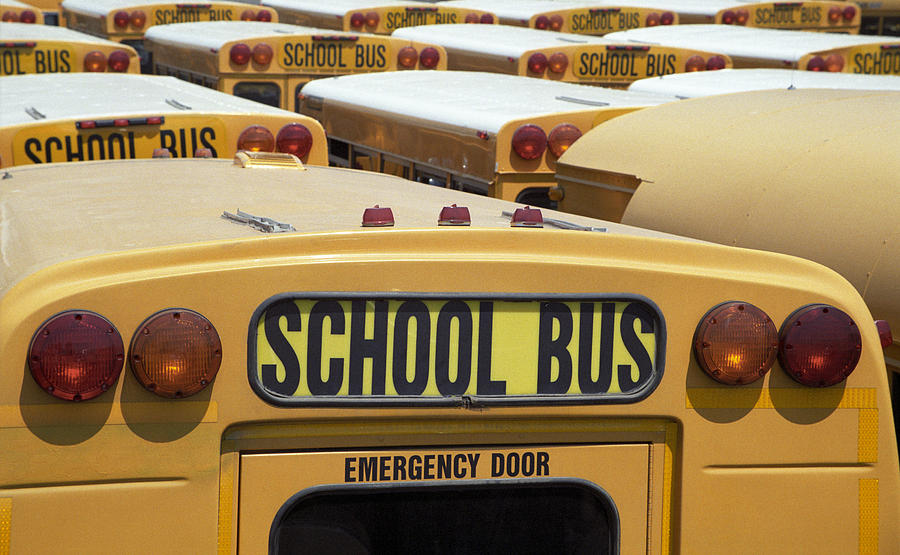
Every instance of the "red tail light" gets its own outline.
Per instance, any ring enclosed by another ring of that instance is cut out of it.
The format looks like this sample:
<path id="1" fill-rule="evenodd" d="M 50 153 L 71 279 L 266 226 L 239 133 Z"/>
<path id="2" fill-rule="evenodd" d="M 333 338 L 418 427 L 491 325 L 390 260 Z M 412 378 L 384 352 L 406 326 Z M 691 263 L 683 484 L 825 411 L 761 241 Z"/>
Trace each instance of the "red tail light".
<path id="1" fill-rule="evenodd" d="M 376 12 L 372 11 L 366 13 L 365 18 L 365 25 L 369 27 L 377 27 L 380 21 L 380 15 Z"/>
<path id="2" fill-rule="evenodd" d="M 722 15 L 722 24 L 730 25 L 734 23 L 736 19 L 736 15 L 734 11 L 730 10 L 726 10 Z"/>
<path id="3" fill-rule="evenodd" d="M 844 59 L 842 55 L 836 54 L 830 54 L 825 61 L 825 69 L 829 72 L 839 72 L 843 70 L 844 66 Z"/>
<path id="4" fill-rule="evenodd" d="M 114 26 L 120 29 L 126 29 L 129 23 L 130 18 L 128 13 L 124 11 L 117 11 L 113 17 Z"/>
<path id="5" fill-rule="evenodd" d="M 418 52 L 414 47 L 408 46 L 400 49 L 397 56 L 398 65 L 404 68 L 413 68 L 416 66 L 418 59 Z"/>
<path id="6" fill-rule="evenodd" d="M 310 152 L 313 142 L 313 136 L 307 127 L 298 123 L 293 123 L 283 126 L 279 131 L 276 138 L 276 148 L 277 152 L 288 153 L 302 159 Z"/>
<path id="7" fill-rule="evenodd" d="M 842 8 L 836 6 L 832 6 L 828 12 L 828 18 L 829 22 L 833 23 L 837 23 L 842 17 Z"/>
<path id="8" fill-rule="evenodd" d="M 744 9 L 740 9 L 736 11 L 736 16 L 735 23 L 742 26 L 746 25 L 749 20 L 749 11 Z"/>
<path id="9" fill-rule="evenodd" d="M 168 398 L 180 398 L 194 395 L 209 385 L 216 375 L 221 363 L 222 345 L 216 330 L 206 318 L 191 310 L 169 309 L 158 313 L 142 323 L 134 335 L 130 348 L 130 361 L 134 375 L 145 388 L 160 396 Z"/>
<path id="10" fill-rule="evenodd" d="M 561 15 L 555 14 L 550 17 L 550 22 L 549 26 L 550 30 L 556 31 L 560 31 L 563 25 L 563 19 Z"/>
<path id="11" fill-rule="evenodd" d="M 526 124 L 519 127 L 514 133 L 511 142 L 513 151 L 521 158 L 527 160 L 533 160 L 537 159 L 543 154 L 547 147 L 547 137 L 544 131 L 536 125 L 532 124 Z"/>
<path id="12" fill-rule="evenodd" d="M 720 70 L 726 68 L 726 63 L 725 59 L 721 56 L 713 56 L 707 60 L 706 65 L 706 70 Z"/>
<path id="13" fill-rule="evenodd" d="M 257 43 L 252 50 L 252 58 L 254 62 L 260 65 L 266 65 L 270 63 L 274 54 L 272 47 L 264 43 Z"/>
<path id="14" fill-rule="evenodd" d="M 419 56 L 419 60 L 422 66 L 427 69 L 434 69 L 439 64 L 440 58 L 440 53 L 436 48 L 430 47 L 426 47 L 421 52 Z"/>
<path id="15" fill-rule="evenodd" d="M 23 10 L 19 16 L 19 22 L 27 24 L 32 24 L 36 23 L 37 18 L 35 12 L 31 10 Z"/>
<path id="16" fill-rule="evenodd" d="M 126 72 L 130 64 L 130 57 L 124 50 L 115 50 L 109 55 L 108 64 L 109 69 L 114 72 Z"/>
<path id="17" fill-rule="evenodd" d="M 171 151 L 169 149 L 160 147 L 161 148 L 155 148 L 152 153 L 152 158 L 156 159 L 157 158 L 173 158 Z"/>
<path id="18" fill-rule="evenodd" d="M 535 28 L 540 30 L 544 30 L 548 29 L 550 25 L 550 21 L 548 17 L 544 15 L 541 15 L 536 18 L 535 23 Z"/>
<path id="19" fill-rule="evenodd" d="M 673 12 L 663 12 L 660 17 L 660 25 L 672 25 L 675 18 Z"/>
<path id="20" fill-rule="evenodd" d="M 352 28 L 357 29 L 362 29 L 365 24 L 365 17 L 362 13 L 356 12 L 351 15 L 349 22 Z"/>
<path id="21" fill-rule="evenodd" d="M 782 367 L 793 379 L 802 384 L 815 387 L 827 387 L 846 379 L 855 368 L 861 355 L 861 335 L 856 325 L 848 315 L 839 309 L 823 304 L 806 306 L 792 314 L 781 328 L 778 356 Z"/>
<path id="22" fill-rule="evenodd" d="M 256 20 L 262 22 L 272 22 L 272 13 L 267 10 L 262 10 L 256 15 Z"/>
<path id="23" fill-rule="evenodd" d="M 28 365 L 34 378 L 41 388 L 57 398 L 75 401 L 87 400 L 98 396 L 114 385 L 122 369 L 124 360 L 124 346 L 120 334 L 110 322 L 98 314 L 80 311 L 68 311 L 55 316 L 42 325 L 32 339 L 29 349 Z"/>
<path id="24" fill-rule="evenodd" d="M 248 64 L 252 54 L 251 50 L 248 45 L 241 43 L 237 43 L 230 48 L 229 55 L 231 62 L 238 66 L 242 66 Z"/>
<path id="25" fill-rule="evenodd" d="M 470 24 L 480 23 L 480 18 L 479 14 L 475 13 L 467 13 L 465 19 L 465 23 Z"/>
<path id="26" fill-rule="evenodd" d="M 543 73 L 546 69 L 548 65 L 548 60 L 545 54 L 538 52 L 530 56 L 527 62 L 528 71 L 539 74 Z"/>
<path id="27" fill-rule="evenodd" d="M 130 21 L 131 25 L 138 29 L 143 28 L 146 23 L 146 12 L 139 10 L 134 10 L 130 15 Z"/>
<path id="28" fill-rule="evenodd" d="M 18 22 L 19 18 L 18 13 L 11 11 L 7 11 L 3 13 L 2 20 L 4 22 Z"/>
<path id="29" fill-rule="evenodd" d="M 493 24 L 494 22 L 494 16 L 489 13 L 485 13 L 480 16 L 479 21 L 482 24 Z"/>
<path id="30" fill-rule="evenodd" d="M 575 125 L 567 123 L 562 123 L 554 127 L 551 131 L 548 137 L 548 146 L 551 152 L 554 156 L 559 157 L 578 139 L 582 136 L 581 132 Z"/>
<path id="31" fill-rule="evenodd" d="M 748 303 L 736 302 L 726 302 L 712 309 L 704 316 L 694 335 L 693 347 L 696 360 L 704 371 L 715 380 L 730 385 L 748 384 L 764 376 L 772 367 L 776 359 L 778 343 L 777 332 L 773 322 L 762 310 Z"/>
<path id="32" fill-rule="evenodd" d="M 825 60 L 820 56 L 815 56 L 808 61 L 806 69 L 809 71 L 823 71 L 825 68 Z"/>
<path id="33" fill-rule="evenodd" d="M 244 150 L 254 152 L 273 152 L 275 147 L 275 138 L 267 128 L 259 125 L 251 125 L 241 132 L 237 142 L 237 150 Z"/>
<path id="34" fill-rule="evenodd" d="M 241 16 L 241 20 L 244 21 L 252 21 L 256 20 L 257 15 L 255 11 L 248 9 L 242 12 Z"/>
<path id="35" fill-rule="evenodd" d="M 654 27 L 659 25 L 661 21 L 659 14 L 654 12 L 649 14 L 646 18 L 645 25 L 648 27 Z"/>
<path id="36" fill-rule="evenodd" d="M 85 72 L 103 72 L 106 68 L 106 57 L 101 51 L 90 51 L 85 55 L 83 63 Z"/>
<path id="37" fill-rule="evenodd" d="M 706 69 L 706 61 L 702 56 L 698 55 L 692 55 L 685 63 L 685 72 L 691 72 L 702 71 Z"/>
<path id="38" fill-rule="evenodd" d="M 560 51 L 551 55 L 548 62 L 548 68 L 551 73 L 561 74 L 566 71 L 568 64 L 568 59 L 566 55 Z"/>
<path id="39" fill-rule="evenodd" d="M 852 21 L 856 15 L 856 10 L 855 6 L 845 6 L 842 12 L 842 16 L 845 21 Z"/>

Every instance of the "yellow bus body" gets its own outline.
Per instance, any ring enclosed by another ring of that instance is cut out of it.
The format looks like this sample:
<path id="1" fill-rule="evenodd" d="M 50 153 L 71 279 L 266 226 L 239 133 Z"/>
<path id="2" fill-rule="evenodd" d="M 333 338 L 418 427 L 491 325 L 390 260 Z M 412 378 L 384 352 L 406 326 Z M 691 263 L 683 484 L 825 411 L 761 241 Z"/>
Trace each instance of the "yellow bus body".
<path id="1" fill-rule="evenodd" d="M 297 123 L 305 127 L 312 138 L 311 148 L 302 160 L 311 164 L 327 165 L 327 142 L 321 125 L 311 118 L 226 95 L 168 77 L 133 75 L 78 74 L 74 75 L 32 75 L 4 78 L 0 96 L 11 111 L 0 114 L 0 167 L 45 163 L 152 157 L 157 149 L 166 149 L 172 157 L 193 157 L 198 149 L 207 149 L 212 157 L 234 157 L 240 136 L 249 126 L 262 126 L 270 136 L 274 148 L 275 138 L 286 125 Z M 115 91 L 126 99 L 114 100 L 108 91 Z"/>
<path id="2" fill-rule="evenodd" d="M 281 22 L 298 25 L 325 29 L 382 34 L 390 34 L 397 29 L 410 26 L 440 24 L 467 23 L 467 17 L 477 19 L 477 23 L 497 23 L 496 18 L 490 11 L 467 9 L 452 7 L 443 2 L 434 3 L 404 0 L 387 2 L 381 2 L 369 0 L 345 0 L 325 2 L 310 0 L 262 0 L 261 4 L 276 9 Z M 360 25 L 354 25 L 353 21 L 358 21 Z"/>
<path id="3" fill-rule="evenodd" d="M 36 24 L 40 25 L 45 24 L 43 10 L 39 7 L 32 4 L 28 4 L 14 0 L 2 0 L 0 3 L 0 12 L 4 26 L 8 23 L 20 22 L 27 24 Z"/>
<path id="4" fill-rule="evenodd" d="M 442 70 L 447 68 L 447 55 L 442 46 L 379 35 L 318 29 L 291 25 L 253 22 L 205 22 L 157 26 L 147 32 L 145 48 L 152 53 L 154 73 L 171 75 L 227 93 L 240 95 L 240 86 L 247 83 L 274 89 L 279 108 L 297 111 L 299 107 L 297 95 L 302 85 L 315 78 L 380 71 L 405 70 L 397 61 L 402 48 L 415 49 L 416 60 L 412 69 L 427 69 L 422 62 L 422 53 L 427 47 L 437 51 L 438 60 L 432 69 Z M 241 43 L 251 50 L 267 46 L 273 51 L 269 63 L 261 64 L 251 57 L 247 63 L 239 65 L 231 59 L 231 50 Z"/>
<path id="5" fill-rule="evenodd" d="M 290 539 L 314 550 L 339 545 L 369 546 L 373 551 L 491 551 L 490 544 L 569 553 L 599 533 L 595 526 L 577 530 L 581 506 L 566 501 L 537 524 L 523 512 L 549 491 L 577 491 L 603 506 L 609 531 L 589 551 L 630 553 L 759 552 L 892 552 L 900 524 L 900 480 L 882 352 L 865 303 L 845 280 L 824 266 L 793 257 L 684 240 L 645 230 L 547 211 L 545 217 L 604 231 L 511 228 L 503 214 L 517 205 L 414 184 L 394 177 L 326 167 L 271 167 L 243 157 L 238 165 L 224 160 L 141 160 L 12 167 L 0 186 L 4 223 L 4 263 L 0 277 L 0 382 L 4 409 L 0 414 L 0 539 L 8 553 L 111 552 L 274 553 Z M 117 381 L 95 399 L 74 403 L 47 394 L 31 375 L 41 357 L 28 355 L 35 332 L 59 313 L 102 316 L 126 344 L 150 334 L 146 318 L 169 308 L 205 316 L 221 341 L 221 365 L 210 385 L 189 398 L 164 398 L 143 387 L 133 369 L 139 361 L 130 350 Z M 801 387 L 776 363 L 764 378 L 746 386 L 726 386 L 706 376 L 690 352 L 693 333 L 709 309 L 731 299 L 760 306 L 777 324 L 808 303 L 828 303 L 858 321 L 862 347 L 857 367 L 843 383 L 827 388 Z M 601 345 L 599 335 L 563 336 L 566 313 L 578 334 L 595 302 L 618 314 L 620 304 L 640 306 L 642 324 L 621 328 L 646 343 L 653 371 L 635 379 L 628 351 Z M 337 379 L 338 391 L 311 396 L 272 393 L 296 377 L 279 363 L 263 368 L 277 336 L 307 365 L 307 345 L 331 360 L 300 381 Z M 563 373 L 593 346 L 623 365 L 615 388 L 583 393 L 579 380 Z M 295 226 L 298 232 L 267 234 L 221 217 L 237 208 Z M 315 499 L 358 500 L 359 495 L 386 503 L 383 510 L 348 513 L 331 505 L 303 513 Z M 470 208 L 471 227 L 437 227 L 438 212 L 452 204 Z M 554 374 L 538 378 L 527 362 L 542 342 L 552 345 Z M 360 228 L 364 208 L 392 207 L 395 228 Z M 391 388 L 427 375 L 426 393 L 399 395 Z M 348 396 L 351 364 L 363 364 L 363 392 Z M 364 346 L 363 361 L 347 363 L 347 336 Z M 461 393 L 435 397 L 430 392 L 441 378 Z M 504 511 L 482 496 L 485 492 L 511 501 Z M 404 508 L 411 492 L 431 503 Z M 400 521 L 404 533 L 383 534 L 389 523 Z M 323 311 L 305 312 L 309 300 L 321 300 Z M 576 529 L 568 544 L 547 544 Z M 299 322 L 278 314 L 302 309 Z M 550 377 L 560 393 L 542 393 Z M 412 317 L 402 304 L 427 308 Z M 430 355 L 450 349 L 450 362 Z M 517 390 L 485 395 L 507 384 Z M 642 387 L 623 395 L 632 379 Z"/>
<path id="6" fill-rule="evenodd" d="M 114 52 L 125 52 L 128 61 L 125 73 L 136 73 L 140 72 L 140 62 L 137 53 L 132 47 L 63 28 L 44 25 L 39 26 L 17 23 L 4 23 L 0 32 L 0 76 L 40 73 L 67 73 L 87 71 L 89 53 L 99 52 L 102 56 L 102 72 L 114 73 L 108 63 L 110 55 Z"/>
<path id="7" fill-rule="evenodd" d="M 722 68 L 730 68 L 732 63 L 729 57 L 706 51 L 665 46 L 648 45 L 636 46 L 626 41 L 615 41 L 567 33 L 557 33 L 509 26 L 434 25 L 399 29 L 392 36 L 414 40 L 429 40 L 447 49 L 448 69 L 463 71 L 482 71 L 511 74 L 579 84 L 624 87 L 636 80 L 648 77 L 705 69 L 713 63 Z M 535 56 L 543 56 L 542 66 L 535 68 L 531 65 Z M 563 62 L 553 62 L 562 55 Z"/>

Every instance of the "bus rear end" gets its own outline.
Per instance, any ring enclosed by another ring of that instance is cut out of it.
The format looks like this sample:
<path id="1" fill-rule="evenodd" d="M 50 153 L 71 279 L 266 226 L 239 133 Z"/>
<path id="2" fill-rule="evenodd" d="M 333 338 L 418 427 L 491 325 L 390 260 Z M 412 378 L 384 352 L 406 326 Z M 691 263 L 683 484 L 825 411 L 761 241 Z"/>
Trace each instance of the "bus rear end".
<path id="1" fill-rule="evenodd" d="M 845 33 L 858 34 L 860 27 L 861 11 L 858 5 L 852 2 L 838 1 L 817 1 L 779 2 L 747 3 L 733 8 L 720 10 L 716 13 L 714 22 L 718 24 L 733 25 L 779 29 Z"/>
<path id="2" fill-rule="evenodd" d="M 276 160 L 245 157 L 229 161 L 155 160 L 13 168 L 1 191 L 16 233 L 2 276 L 0 391 L 9 410 L 0 413 L 0 519 L 11 553 L 142 551 L 292 553 L 302 549 L 366 553 L 651 552 L 891 552 L 898 534 L 900 481 L 880 339 L 863 301 L 850 285 L 831 270 L 797 258 L 695 242 L 613 224 L 432 188 L 420 193 L 404 180 L 335 168 L 287 167 Z M 148 186 L 162 202 L 146 203 Z"/>
<path id="3" fill-rule="evenodd" d="M 31 4 L 27 4 L 16 0 L 3 0 L 0 4 L 0 13 L 2 13 L 2 22 L 5 24 L 10 23 L 41 24 L 45 23 L 43 10 Z"/>
<path id="4" fill-rule="evenodd" d="M 3 25 L 0 46 L 0 76 L 30 74 L 88 72 L 137 73 L 141 70 L 137 52 L 129 46 L 101 39 L 68 29 L 42 25 L 37 26 L 10 22 Z"/>

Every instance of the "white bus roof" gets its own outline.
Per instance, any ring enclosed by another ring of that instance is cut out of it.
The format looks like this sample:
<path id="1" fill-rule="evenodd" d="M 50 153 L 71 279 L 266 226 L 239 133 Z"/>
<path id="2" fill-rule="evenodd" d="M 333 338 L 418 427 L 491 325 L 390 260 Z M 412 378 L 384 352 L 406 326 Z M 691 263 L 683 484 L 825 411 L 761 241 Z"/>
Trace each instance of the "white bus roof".
<path id="1" fill-rule="evenodd" d="M 301 93 L 375 110 L 496 133 L 510 120 L 563 112 L 581 112 L 592 107 L 624 107 L 656 105 L 675 100 L 675 97 L 610 89 L 504 74 L 450 71 L 437 72 L 423 71 L 401 71 L 353 75 L 314 80 L 304 86 Z"/>
<path id="2" fill-rule="evenodd" d="M 60 3 L 63 8 L 84 13 L 98 16 L 105 15 L 112 10 L 119 8 L 131 8 L 145 6 L 153 6 L 161 4 L 182 4 L 177 0 L 164 1 L 142 0 L 64 0 Z M 202 4 L 222 5 L 246 4 L 243 2 L 237 2 L 217 0 L 203 0 Z"/>
<path id="3" fill-rule="evenodd" d="M 702 15 L 713 15 L 722 10 L 762 3 L 764 2 L 730 0 L 623 0 L 620 5 L 643 7 L 647 7 L 676 12 L 681 14 Z M 588 3 L 584 1 L 581 3 Z"/>
<path id="4" fill-rule="evenodd" d="M 78 42 L 101 43 L 110 46 L 121 46 L 121 44 L 66 28 L 53 25 L 26 24 L 21 23 L 3 22 L 0 26 L 0 39 L 37 40 L 53 40 L 71 42 Z"/>
<path id="5" fill-rule="evenodd" d="M 628 87 L 632 91 L 672 95 L 682 98 L 689 98 L 746 91 L 776 89 L 803 89 L 814 88 L 837 89 L 882 90 L 900 90 L 900 76 L 821 72 L 787 69 L 761 69 L 728 69 L 700 72 L 674 74 L 637 80 Z"/>
<path id="6" fill-rule="evenodd" d="M 276 8 L 295 9 L 318 14 L 341 16 L 351 10 L 359 10 L 390 6 L 433 6 L 433 3 L 407 0 L 396 0 L 380 2 L 375 0 L 262 0 L 261 5 Z"/>
<path id="7" fill-rule="evenodd" d="M 612 0 L 585 1 L 572 0 L 449 0 L 440 4 L 449 6 L 490 11 L 499 17 L 507 19 L 529 19 L 533 16 L 546 12 L 558 11 L 572 9 L 588 9 L 592 7 L 601 8 L 605 6 L 642 6 L 642 0 L 623 0 L 619 2 Z M 651 1 L 647 5 L 653 5 Z"/>
<path id="8" fill-rule="evenodd" d="M 348 32 L 287 24 L 252 21 L 207 21 L 205 22 L 177 23 L 152 26 L 146 30 L 145 39 L 161 42 L 177 43 L 181 44 L 186 43 L 204 48 L 220 48 L 228 42 L 240 39 L 251 39 L 276 36 L 283 36 L 313 34 L 324 34 L 330 36 L 340 35 L 357 36 L 362 33 Z"/>
<path id="9" fill-rule="evenodd" d="M 0 0 L 0 6 L 8 7 L 29 8 L 37 10 L 41 9 L 31 4 L 26 3 L 15 0 Z M 1 27 L 5 26 L 6 22 L 4 21 Z"/>
<path id="10" fill-rule="evenodd" d="M 79 118 L 97 118 L 149 114 L 183 114 L 191 110 L 218 113 L 262 113 L 300 116 L 296 114 L 192 84 L 172 77 L 132 74 L 72 73 L 68 74 L 32 74 L 2 77 L 0 84 L 0 126 L 21 124 L 58 119 Z M 25 111 L 42 113 L 43 118 L 33 116 Z"/>
<path id="11" fill-rule="evenodd" d="M 810 32 L 802 31 L 745 27 L 729 25 L 697 24 L 638 28 L 606 34 L 606 38 L 613 40 L 628 40 L 636 42 L 714 51 L 736 57 L 749 57 L 779 60 L 798 60 L 808 53 L 860 45 L 899 42 L 900 38 L 892 37 Z"/>
<path id="12" fill-rule="evenodd" d="M 393 32 L 392 36 L 418 41 L 435 43 L 447 48 L 477 52 L 487 52 L 497 55 L 519 57 L 528 50 L 583 44 L 615 44 L 617 43 L 604 37 L 576 34 L 553 32 L 522 27 L 503 25 L 441 24 L 399 28 Z"/>

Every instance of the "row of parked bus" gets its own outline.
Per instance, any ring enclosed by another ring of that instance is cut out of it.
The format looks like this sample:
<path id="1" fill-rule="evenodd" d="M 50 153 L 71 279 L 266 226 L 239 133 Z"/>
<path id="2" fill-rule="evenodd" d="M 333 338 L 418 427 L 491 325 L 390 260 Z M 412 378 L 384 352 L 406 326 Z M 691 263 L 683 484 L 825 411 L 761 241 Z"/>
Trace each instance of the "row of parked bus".
<path id="1" fill-rule="evenodd" d="M 498 3 L 489 20 L 468 1 L 453 2 L 473 25 L 438 24 L 444 5 L 411 3 L 382 12 L 354 6 L 345 30 L 333 12 L 314 28 L 293 26 L 278 9 L 249 21 L 146 24 L 160 13 L 127 11 L 127 27 L 147 27 L 144 34 L 85 46 L 70 35 L 53 43 L 26 34 L 33 25 L 0 24 L 0 55 L 21 70 L 0 76 L 0 408 L 0 554 L 77 552 L 606 553 L 754 552 L 891 553 L 900 534 L 900 472 L 895 424 L 900 396 L 900 352 L 890 333 L 900 325 L 900 212 L 895 181 L 900 169 L 900 70 L 889 71 L 900 43 L 888 38 L 682 23 L 593 37 L 574 33 L 550 13 L 539 30 L 510 25 Z M 709 27 L 708 42 L 630 34 Z M 389 35 L 367 32 L 398 22 L 408 24 Z M 39 72 L 51 59 L 77 69 Z M 204 4 L 176 8 L 210 14 L 217 8 Z"/>

